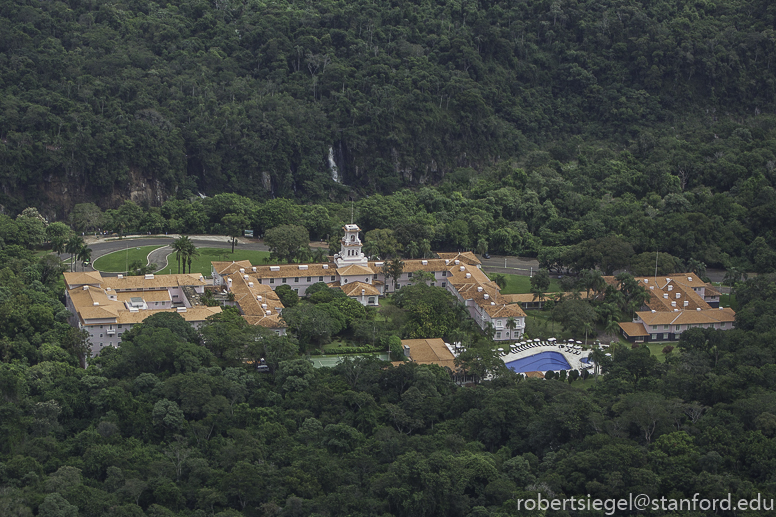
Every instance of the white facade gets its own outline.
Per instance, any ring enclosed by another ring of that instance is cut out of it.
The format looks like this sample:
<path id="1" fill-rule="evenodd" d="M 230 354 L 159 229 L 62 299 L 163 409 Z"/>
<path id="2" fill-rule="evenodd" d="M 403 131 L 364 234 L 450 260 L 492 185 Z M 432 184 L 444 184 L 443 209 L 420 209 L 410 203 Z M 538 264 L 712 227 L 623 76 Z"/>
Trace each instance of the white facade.
<path id="1" fill-rule="evenodd" d="M 404 269 L 396 283 L 383 272 L 385 261 L 369 262 L 362 250 L 363 246 L 359 236 L 360 229 L 355 223 L 343 226 L 344 235 L 341 241 L 340 251 L 329 264 L 253 266 L 248 261 L 236 262 L 212 262 L 214 285 L 224 285 L 226 276 L 238 274 L 256 283 L 274 290 L 281 285 L 289 285 L 301 296 L 305 295 L 308 288 L 315 283 L 322 282 L 339 287 L 350 297 L 365 305 L 378 305 L 379 296 L 393 292 L 417 281 L 417 275 L 423 274 L 432 276 L 425 282 L 446 289 L 457 297 L 467 308 L 471 316 L 484 331 L 492 325 L 495 330 L 493 339 L 505 341 L 521 339 L 525 328 L 525 314 L 518 304 L 509 303 L 500 295 L 499 288 L 481 271 L 479 260 L 471 252 L 440 254 L 440 258 L 432 259 L 404 260 Z M 240 307 L 245 318 L 252 317 Z M 507 328 L 509 319 L 515 328 Z"/>

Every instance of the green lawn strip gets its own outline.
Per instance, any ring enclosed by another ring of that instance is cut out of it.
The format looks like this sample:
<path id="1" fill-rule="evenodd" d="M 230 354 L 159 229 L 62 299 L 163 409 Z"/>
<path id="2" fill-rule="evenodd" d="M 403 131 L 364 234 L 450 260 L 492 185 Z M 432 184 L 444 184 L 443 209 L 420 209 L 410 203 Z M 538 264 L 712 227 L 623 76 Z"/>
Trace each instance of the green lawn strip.
<path id="1" fill-rule="evenodd" d="M 591 373 L 590 376 L 587 380 L 583 380 L 580 378 L 570 384 L 573 387 L 583 390 L 588 390 L 594 386 L 598 382 Z M 559 381 L 554 381 L 557 382 Z"/>
<path id="2" fill-rule="evenodd" d="M 531 292 L 530 277 L 522 275 L 510 274 L 504 274 L 507 281 L 507 284 L 505 288 L 501 290 L 501 294 L 527 294 Z M 560 292 L 561 290 L 560 284 L 557 278 L 551 278 L 549 292 Z"/>
<path id="3" fill-rule="evenodd" d="M 197 248 L 198 254 L 193 260 L 191 266 L 191 273 L 199 273 L 205 276 L 211 276 L 211 261 L 235 261 L 248 260 L 254 265 L 261 265 L 265 264 L 264 260 L 269 258 L 270 252 L 266 251 L 246 250 L 236 250 L 233 254 L 230 248 Z M 175 253 L 168 256 L 168 265 L 163 271 L 159 271 L 158 274 L 174 274 L 178 273 L 178 268 Z M 190 271 L 187 265 L 186 272 Z M 184 271 L 181 267 L 181 273 Z"/>
<path id="4" fill-rule="evenodd" d="M 108 272 L 125 272 L 128 265 L 137 260 L 141 261 L 143 265 L 147 265 L 147 256 L 154 250 L 163 247 L 159 245 L 150 245 L 139 247 L 130 247 L 126 249 L 113 252 L 102 256 L 94 261 L 93 266 L 96 270 Z"/>
<path id="5" fill-rule="evenodd" d="M 666 346 L 670 345 L 674 347 L 674 349 L 671 353 L 671 355 L 679 354 L 678 342 L 660 342 L 658 343 L 650 343 L 640 345 L 642 346 L 647 346 L 649 349 L 652 355 L 654 355 L 659 362 L 665 362 L 667 355 L 662 352 L 662 351 Z"/>
<path id="6" fill-rule="evenodd" d="M 327 353 L 336 353 L 337 349 L 339 348 L 351 346 L 341 340 L 335 340 L 330 343 L 323 346 L 323 350 Z"/>
<path id="7" fill-rule="evenodd" d="M 737 305 L 736 294 L 720 294 L 720 307 L 729 307 L 733 309 L 733 310 L 737 310 L 738 306 Z"/>

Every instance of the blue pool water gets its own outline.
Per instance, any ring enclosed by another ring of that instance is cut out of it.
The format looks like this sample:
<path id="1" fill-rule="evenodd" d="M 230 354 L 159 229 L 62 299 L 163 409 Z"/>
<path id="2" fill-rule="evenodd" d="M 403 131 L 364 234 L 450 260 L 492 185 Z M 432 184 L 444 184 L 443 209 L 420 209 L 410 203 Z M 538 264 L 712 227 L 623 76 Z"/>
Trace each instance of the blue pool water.
<path id="1" fill-rule="evenodd" d="M 522 373 L 536 371 L 545 372 L 549 370 L 569 370 L 571 367 L 563 355 L 557 352 L 547 351 L 533 355 L 506 363 L 507 367 L 518 373 Z"/>
<path id="2" fill-rule="evenodd" d="M 590 362 L 589 358 L 588 357 L 584 357 L 580 359 L 581 362 L 585 364 L 589 364 Z"/>

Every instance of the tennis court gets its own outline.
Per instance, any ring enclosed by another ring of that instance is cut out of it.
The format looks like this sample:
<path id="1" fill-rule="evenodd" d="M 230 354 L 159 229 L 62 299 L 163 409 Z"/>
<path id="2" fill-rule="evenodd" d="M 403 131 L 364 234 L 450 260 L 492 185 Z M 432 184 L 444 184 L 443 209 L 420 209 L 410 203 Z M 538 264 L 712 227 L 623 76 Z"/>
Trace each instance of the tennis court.
<path id="1" fill-rule="evenodd" d="M 335 366 L 347 358 L 364 357 L 360 355 L 339 355 L 335 356 L 314 356 L 310 359 L 315 368 L 327 367 L 331 367 Z M 388 361 L 390 357 L 388 353 L 375 354 L 380 359 Z"/>

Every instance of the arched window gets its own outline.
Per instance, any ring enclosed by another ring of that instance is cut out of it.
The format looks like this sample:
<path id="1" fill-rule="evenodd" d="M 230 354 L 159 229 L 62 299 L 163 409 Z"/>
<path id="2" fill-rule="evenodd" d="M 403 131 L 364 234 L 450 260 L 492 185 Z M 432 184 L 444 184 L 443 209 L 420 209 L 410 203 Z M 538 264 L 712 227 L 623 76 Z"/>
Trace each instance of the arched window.
<path id="1" fill-rule="evenodd" d="M 354 241 L 355 240 L 355 236 L 353 235 L 351 235 L 351 241 Z"/>

